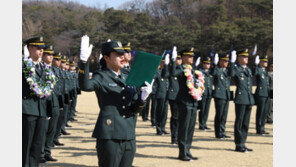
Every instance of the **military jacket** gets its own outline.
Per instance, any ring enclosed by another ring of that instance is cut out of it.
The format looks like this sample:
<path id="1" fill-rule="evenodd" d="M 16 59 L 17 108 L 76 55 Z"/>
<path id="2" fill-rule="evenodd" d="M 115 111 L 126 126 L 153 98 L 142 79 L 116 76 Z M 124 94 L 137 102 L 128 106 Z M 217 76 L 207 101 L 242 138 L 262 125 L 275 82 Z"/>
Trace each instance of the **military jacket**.
<path id="1" fill-rule="evenodd" d="M 174 61 L 171 63 L 170 70 L 169 83 L 168 98 L 170 100 L 176 100 L 177 95 L 179 90 L 179 86 L 178 79 L 176 76 L 172 76 L 171 74 L 175 73 L 176 67 L 176 61 Z"/>
<path id="2" fill-rule="evenodd" d="M 167 93 L 169 88 L 169 75 L 168 66 L 166 65 L 165 64 L 163 69 L 159 68 L 161 69 L 158 69 L 158 70 L 155 77 L 155 81 L 157 84 L 156 95 L 155 93 L 156 98 L 161 99 L 165 99 L 167 97 Z"/>
<path id="3" fill-rule="evenodd" d="M 64 102 L 65 104 L 69 104 L 70 99 L 69 88 L 69 77 L 67 72 L 65 71 L 67 70 L 61 70 L 62 74 L 61 72 L 63 79 L 63 85 L 62 90 Z"/>
<path id="4" fill-rule="evenodd" d="M 204 77 L 204 85 L 205 89 L 202 96 L 205 97 L 212 97 L 213 87 L 213 76 L 211 74 L 211 70 L 213 69 L 209 69 L 207 72 L 205 69 L 201 68 L 198 70 L 201 71 L 203 73 Z"/>
<path id="5" fill-rule="evenodd" d="M 231 76 L 233 76 L 233 78 L 236 84 L 236 90 L 235 94 L 234 103 L 239 104 L 250 105 L 254 105 L 255 102 L 254 99 L 252 92 L 252 72 L 248 67 L 244 68 L 240 65 L 235 65 L 232 63 L 230 63 Z"/>
<path id="6" fill-rule="evenodd" d="M 258 97 L 269 97 L 270 85 L 270 78 L 266 69 L 264 70 L 265 69 L 258 67 L 260 66 L 256 66 L 254 70 L 254 77 L 256 78 L 257 86 L 255 93 L 255 96 Z"/>
<path id="7" fill-rule="evenodd" d="M 22 72 L 22 113 L 24 114 L 36 116 L 40 116 L 45 117 L 47 114 L 47 98 L 40 98 L 35 95 L 32 95 L 32 92 L 28 83 L 26 80 L 24 72 Z M 45 72 L 41 72 L 44 70 L 40 70 L 36 68 L 35 68 L 36 74 L 36 80 L 41 82 L 45 80 Z M 22 68 L 23 70 L 26 66 L 23 61 L 22 63 Z M 43 67 L 41 63 L 40 64 L 41 69 L 43 69 Z"/>
<path id="8" fill-rule="evenodd" d="M 222 69 L 224 68 L 217 67 L 215 66 L 212 71 L 212 73 L 214 81 L 214 85 L 215 89 L 213 93 L 213 97 L 215 98 L 227 100 L 230 100 L 230 88 L 231 76 L 230 71 L 228 68 Z"/>
<path id="9" fill-rule="evenodd" d="M 198 101 L 192 97 L 189 93 L 189 89 L 186 84 L 187 79 L 184 73 L 184 71 L 183 64 L 181 65 L 176 66 L 176 70 L 172 74 L 173 77 L 177 77 L 179 85 L 179 90 L 176 99 L 177 101 L 182 103 L 188 106 L 193 107 L 197 107 L 198 105 Z M 197 77 L 194 72 L 192 72 L 194 81 L 195 81 Z"/>
<path id="10" fill-rule="evenodd" d="M 98 101 L 100 109 L 100 113 L 98 117 L 92 137 L 102 139 L 135 140 L 135 127 L 134 118 L 136 114 L 142 110 L 145 105 L 145 102 L 141 100 L 140 96 L 138 94 L 136 87 L 124 84 L 127 77 L 128 76 L 121 72 L 121 77 L 118 76 L 108 68 L 104 68 L 93 73 L 92 79 L 89 79 L 89 62 L 85 63 L 80 63 L 79 78 L 79 83 L 81 90 L 86 91 L 95 91 Z"/>

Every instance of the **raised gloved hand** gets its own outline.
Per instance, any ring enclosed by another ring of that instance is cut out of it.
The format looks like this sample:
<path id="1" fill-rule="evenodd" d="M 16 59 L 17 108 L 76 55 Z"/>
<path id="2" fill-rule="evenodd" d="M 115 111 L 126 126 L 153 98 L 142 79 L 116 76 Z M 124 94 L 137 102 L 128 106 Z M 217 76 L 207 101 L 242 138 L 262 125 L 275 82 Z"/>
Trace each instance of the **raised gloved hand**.
<path id="1" fill-rule="evenodd" d="M 100 52 L 99 58 L 99 62 L 103 56 Z"/>
<path id="2" fill-rule="evenodd" d="M 165 57 L 165 63 L 164 61 L 165 65 L 168 65 L 170 61 L 168 52 Z"/>
<path id="3" fill-rule="evenodd" d="M 150 85 L 146 80 L 145 83 L 146 86 L 142 87 L 141 90 L 142 91 L 141 94 L 141 100 L 145 101 L 148 97 L 152 91 L 152 87 L 154 82 L 154 78 L 151 83 Z"/>
<path id="4" fill-rule="evenodd" d="M 195 63 L 196 68 L 200 63 L 200 57 L 198 57 Z"/>
<path id="5" fill-rule="evenodd" d="M 176 61 L 177 55 L 177 50 L 176 46 L 173 47 L 172 56 L 172 61 Z"/>
<path id="6" fill-rule="evenodd" d="M 258 54 L 255 59 L 255 65 L 258 65 L 260 61 L 259 56 Z"/>
<path id="7" fill-rule="evenodd" d="M 84 35 L 81 39 L 80 57 L 80 60 L 85 61 L 87 61 L 91 54 L 93 46 L 91 43 L 89 46 L 89 37 L 86 35 Z"/>
<path id="8" fill-rule="evenodd" d="M 231 53 L 231 58 L 230 62 L 233 63 L 235 62 L 237 57 L 236 52 L 234 49 Z"/>
<path id="9" fill-rule="evenodd" d="M 27 46 L 26 44 L 24 47 L 24 59 L 26 59 L 30 56 L 29 53 Z"/>
<path id="10" fill-rule="evenodd" d="M 107 42 L 111 42 L 111 39 L 108 39 Z"/>
<path id="11" fill-rule="evenodd" d="M 219 58 L 218 53 L 216 53 L 214 59 L 214 64 L 217 65 L 219 61 Z"/>

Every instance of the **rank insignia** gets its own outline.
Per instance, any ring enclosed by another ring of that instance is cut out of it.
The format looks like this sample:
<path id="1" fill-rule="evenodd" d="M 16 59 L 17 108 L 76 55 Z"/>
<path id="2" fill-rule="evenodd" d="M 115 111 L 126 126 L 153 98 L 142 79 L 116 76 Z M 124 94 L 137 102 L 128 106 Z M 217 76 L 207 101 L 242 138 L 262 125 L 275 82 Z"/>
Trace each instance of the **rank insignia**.
<path id="1" fill-rule="evenodd" d="M 106 122 L 108 126 L 110 126 L 112 122 L 110 119 L 107 119 Z"/>

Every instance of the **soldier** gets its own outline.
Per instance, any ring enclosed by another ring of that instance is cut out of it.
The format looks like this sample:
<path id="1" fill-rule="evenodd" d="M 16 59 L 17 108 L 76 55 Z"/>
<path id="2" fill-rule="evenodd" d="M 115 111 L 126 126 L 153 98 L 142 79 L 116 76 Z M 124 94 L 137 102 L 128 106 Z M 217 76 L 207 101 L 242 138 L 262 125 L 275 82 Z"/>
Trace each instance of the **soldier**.
<path id="1" fill-rule="evenodd" d="M 273 62 L 270 62 L 269 65 L 268 70 L 269 68 L 268 73 L 268 74 L 270 78 L 270 88 L 271 90 L 269 94 L 270 94 L 270 99 L 271 97 L 270 102 L 269 108 L 268 111 L 269 109 L 268 113 L 266 123 L 271 124 L 273 123 Z"/>
<path id="2" fill-rule="evenodd" d="M 92 45 L 89 46 L 89 36 L 82 36 L 79 71 L 79 82 L 81 90 L 86 91 L 95 91 L 97 96 L 100 108 L 100 112 L 92 137 L 97 138 L 97 153 L 99 162 L 99 166 L 108 167 L 115 167 L 119 166 L 126 167 L 131 166 L 134 158 L 136 146 L 135 143 L 135 132 L 134 115 L 144 107 L 145 101 L 151 92 L 152 90 L 152 86 L 146 82 L 147 87 L 141 87 L 141 94 L 139 97 L 135 87 L 126 85 L 125 81 L 128 76 L 120 71 L 124 66 L 124 57 L 123 55 L 124 51 L 121 42 L 117 41 L 106 42 L 102 44 L 102 53 L 103 57 L 101 61 L 102 70 L 94 72 L 92 79 L 89 79 L 89 62 L 87 61 L 91 53 Z"/>
<path id="3" fill-rule="evenodd" d="M 178 107 L 176 99 L 179 89 L 179 85 L 177 77 L 172 77 L 174 76 L 170 75 L 169 80 L 169 84 L 168 97 L 171 113 L 170 125 L 171 137 L 171 144 L 175 144 L 174 145 L 178 144 L 178 116 L 179 110 L 178 112 Z M 176 50 L 176 47 L 173 48 L 172 57 L 172 62 L 170 68 L 170 74 L 174 74 L 176 69 L 176 66 L 178 66 L 182 64 L 182 59 L 180 53 L 178 54 Z"/>
<path id="4" fill-rule="evenodd" d="M 74 118 L 76 110 L 75 108 L 77 103 L 77 97 L 78 81 L 77 83 L 78 79 L 78 73 L 76 72 L 76 68 L 74 62 L 72 61 L 70 61 L 70 69 L 69 69 L 71 76 L 72 79 L 71 82 L 73 85 L 72 91 L 73 97 L 73 101 L 71 103 L 70 109 L 71 113 L 69 119 L 69 121 L 76 121 L 78 120 Z M 72 126 L 67 125 L 70 127 Z"/>
<path id="5" fill-rule="evenodd" d="M 179 91 L 177 97 L 179 112 L 178 122 L 179 124 L 178 131 L 178 135 L 179 159 L 185 161 L 197 160 L 198 158 L 193 156 L 190 151 L 195 125 L 196 120 L 198 103 L 197 99 L 200 99 L 201 93 L 197 96 L 194 92 L 189 89 L 190 86 L 192 90 L 198 90 L 195 86 L 196 84 L 202 81 L 198 79 L 197 74 L 202 75 L 202 73 L 197 71 L 192 70 L 191 64 L 193 64 L 194 54 L 194 48 L 189 48 L 181 51 L 182 61 L 183 64 L 176 67 L 175 73 L 171 75 L 178 78 L 179 87 Z M 195 88 L 193 89 L 192 85 Z"/>
<path id="6" fill-rule="evenodd" d="M 59 111 L 59 107 L 58 94 L 59 92 L 57 83 L 54 87 L 53 91 L 49 99 L 50 100 L 48 104 L 47 109 L 51 114 L 51 118 L 48 120 L 46 120 L 46 131 L 43 142 L 41 155 L 40 156 L 40 163 L 44 163 L 47 161 L 57 161 L 57 159 L 52 158 L 51 153 L 51 147 L 53 143 L 54 133 L 55 135 L 57 123 L 59 116 L 60 112 Z M 42 60 L 50 68 L 54 73 L 54 70 L 52 66 L 53 56 L 54 54 L 53 45 L 48 45 L 44 50 Z"/>
<path id="7" fill-rule="evenodd" d="M 40 155 L 42 147 L 42 143 L 45 132 L 46 118 L 47 114 L 46 110 L 47 104 L 47 98 L 50 94 L 52 89 L 48 89 L 47 86 L 51 86 L 54 82 L 53 78 L 48 78 L 52 76 L 52 72 L 47 66 L 43 66 L 39 61 L 43 54 L 45 43 L 42 36 L 40 37 L 36 37 L 29 39 L 24 42 L 28 45 L 29 57 L 23 60 L 22 65 L 22 166 L 27 167 L 35 167 L 39 165 Z M 44 89 L 48 90 L 49 93 L 45 92 Z"/>
<path id="8" fill-rule="evenodd" d="M 205 81 L 205 85 L 204 83 L 205 88 L 200 105 L 199 120 L 199 129 L 202 130 L 208 130 L 211 128 L 208 128 L 206 123 L 208 118 L 212 96 L 213 78 L 211 74 L 211 58 L 209 57 L 204 57 L 202 61 L 202 68 L 198 69 L 204 74 Z"/>
<path id="9" fill-rule="evenodd" d="M 169 79 L 168 81 L 169 75 L 168 65 L 169 63 L 169 54 L 167 53 L 165 57 L 165 59 L 163 59 L 157 72 L 155 76 L 155 83 L 158 85 L 155 96 L 157 100 L 156 111 L 156 134 L 159 135 L 169 134 L 165 129 L 166 120 L 167 120 L 168 105 L 168 101 L 167 94 L 169 86 Z"/>
<path id="10" fill-rule="evenodd" d="M 256 79 L 257 87 L 255 93 L 255 101 L 257 106 L 256 117 L 256 133 L 260 135 L 270 134 L 267 132 L 265 132 L 265 122 L 268 112 L 268 108 L 270 104 L 269 91 L 270 93 L 270 79 L 266 67 L 267 69 L 268 63 L 268 59 L 267 55 L 259 57 L 257 55 L 255 61 L 254 76 Z"/>
<path id="11" fill-rule="evenodd" d="M 124 44 L 123 47 L 125 52 L 124 54 L 124 58 L 125 62 L 124 67 L 122 70 L 122 72 L 127 73 L 125 74 L 129 74 L 131 67 L 130 60 L 131 62 L 131 54 L 132 50 L 131 49 L 131 45 L 129 41 L 128 43 Z"/>
<path id="12" fill-rule="evenodd" d="M 150 113 L 151 121 L 151 126 L 155 127 L 156 125 L 156 112 L 157 100 L 155 94 L 156 96 L 156 92 L 158 88 L 158 86 L 156 82 L 154 82 L 152 86 L 152 91 L 150 96 L 151 102 L 151 109 Z"/>
<path id="13" fill-rule="evenodd" d="M 236 115 L 234 128 L 235 142 L 236 146 L 235 151 L 242 152 L 254 151 L 251 149 L 246 147 L 245 144 L 248 133 L 250 117 L 252 108 L 252 105 L 254 105 L 254 98 L 252 92 L 252 70 L 247 67 L 249 54 L 248 53 L 248 49 L 244 49 L 238 56 L 238 63 L 235 67 L 234 63 L 236 59 L 236 53 L 235 51 L 231 52 L 233 53 L 231 59 L 230 67 L 231 77 L 232 75 L 235 82 L 237 88 L 236 89 L 234 102 L 235 104 L 235 111 Z"/>
<path id="14" fill-rule="evenodd" d="M 214 62 L 214 69 L 212 70 L 212 74 L 214 81 L 215 91 L 214 89 L 213 95 L 215 103 L 215 108 L 216 112 L 214 121 L 215 133 L 215 137 L 219 139 L 230 138 L 230 136 L 226 136 L 225 131 L 226 127 L 225 126 L 227 118 L 228 110 L 229 106 L 229 102 L 231 99 L 230 83 L 231 79 L 231 75 L 230 71 L 228 67 L 229 59 L 229 54 L 225 54 L 220 56 L 220 60 L 218 56 L 219 55 L 215 55 Z"/>

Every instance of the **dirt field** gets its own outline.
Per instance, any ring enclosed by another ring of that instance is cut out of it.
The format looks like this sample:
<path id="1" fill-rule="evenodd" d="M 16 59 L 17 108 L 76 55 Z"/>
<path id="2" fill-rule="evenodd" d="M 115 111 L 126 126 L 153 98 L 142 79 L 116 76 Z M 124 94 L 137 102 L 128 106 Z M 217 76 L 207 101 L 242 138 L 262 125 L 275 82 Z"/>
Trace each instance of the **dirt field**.
<path id="1" fill-rule="evenodd" d="M 205 131 L 198 130 L 198 123 L 196 123 L 196 129 L 194 135 L 191 152 L 195 156 L 200 158 L 192 162 L 184 162 L 177 159 L 178 153 L 178 146 L 170 144 L 170 135 L 160 136 L 156 136 L 156 129 L 151 126 L 150 120 L 147 122 L 143 122 L 141 117 L 138 117 L 136 132 L 136 138 L 137 148 L 133 166 L 140 167 L 182 167 L 186 166 L 203 167 L 271 167 L 273 164 L 273 126 L 266 123 L 266 130 L 271 135 L 261 136 L 256 135 L 255 122 L 256 106 L 254 106 L 251 116 L 250 127 L 246 146 L 255 150 L 253 152 L 245 153 L 239 153 L 234 151 L 235 147 L 234 141 L 234 122 L 235 118 L 234 103 L 230 102 L 228 117 L 226 125 L 226 134 L 232 137 L 230 139 L 222 140 L 216 139 L 214 135 L 214 118 L 215 112 L 214 107 L 214 103 L 212 100 L 208 124 L 211 130 Z M 96 98 L 94 93 L 89 93 L 83 92 L 78 97 L 77 111 L 78 111 L 76 118 L 79 121 L 71 123 L 72 127 L 66 130 L 72 134 L 69 136 L 64 136 L 59 140 L 66 145 L 62 147 L 53 148 L 51 155 L 59 160 L 56 162 L 49 162 L 40 166 L 45 167 L 49 166 L 64 167 L 88 167 L 97 166 L 98 162 L 96 154 L 95 143 L 95 139 L 91 137 L 94 126 L 99 113 L 99 109 Z M 169 110 L 166 128 L 169 132 L 169 124 L 170 112 Z"/>

